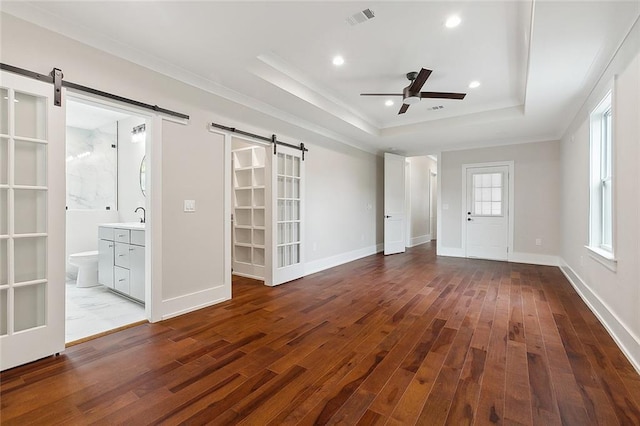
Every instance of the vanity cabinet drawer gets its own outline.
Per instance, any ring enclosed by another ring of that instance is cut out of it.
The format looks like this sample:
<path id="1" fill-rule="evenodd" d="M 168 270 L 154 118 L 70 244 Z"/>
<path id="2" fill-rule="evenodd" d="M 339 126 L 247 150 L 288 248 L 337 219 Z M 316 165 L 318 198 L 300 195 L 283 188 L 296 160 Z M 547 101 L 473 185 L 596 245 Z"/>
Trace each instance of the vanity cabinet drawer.
<path id="1" fill-rule="evenodd" d="M 130 248 L 131 248 L 129 244 L 119 243 L 115 243 L 115 260 L 114 264 L 117 266 L 128 269 L 130 268 Z"/>
<path id="2" fill-rule="evenodd" d="M 130 285 L 129 281 L 130 277 L 130 270 L 116 266 L 114 269 L 114 285 L 116 290 L 123 293 L 128 295 L 130 291 Z"/>
<path id="3" fill-rule="evenodd" d="M 103 226 L 99 227 L 99 232 L 98 232 L 100 241 L 101 240 L 105 240 L 114 241 L 114 228 L 108 227 L 101 227 Z"/>
<path id="4" fill-rule="evenodd" d="M 99 283 L 110 288 L 114 288 L 114 273 L 113 269 L 114 261 L 114 242 L 109 240 L 99 239 L 99 255 L 98 278 Z"/>
<path id="5" fill-rule="evenodd" d="M 130 243 L 136 245 L 140 246 L 144 246 L 145 244 L 145 231 L 143 230 L 131 230 L 130 239 Z"/>
<path id="6" fill-rule="evenodd" d="M 118 242 L 123 243 L 127 243 L 127 245 L 130 241 L 130 230 L 126 229 L 115 228 L 115 241 Z"/>

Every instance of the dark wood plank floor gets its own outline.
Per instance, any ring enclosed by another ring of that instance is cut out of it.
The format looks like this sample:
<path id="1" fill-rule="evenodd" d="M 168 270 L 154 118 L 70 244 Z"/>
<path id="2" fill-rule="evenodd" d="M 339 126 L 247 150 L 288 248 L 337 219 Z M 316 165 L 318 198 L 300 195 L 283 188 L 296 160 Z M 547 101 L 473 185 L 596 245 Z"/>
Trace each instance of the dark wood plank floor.
<path id="1" fill-rule="evenodd" d="M 368 257 L 273 289 L 243 278 L 234 282 L 232 301 L 156 324 L 146 324 L 68 348 L 64 354 L 2 373 L 1 378 L 1 415 L 3 424 L 238 424 L 274 425 L 293 424 L 395 425 L 492 424 L 640 425 L 640 378 L 557 268 L 437 257 L 428 243 L 401 255 Z"/>

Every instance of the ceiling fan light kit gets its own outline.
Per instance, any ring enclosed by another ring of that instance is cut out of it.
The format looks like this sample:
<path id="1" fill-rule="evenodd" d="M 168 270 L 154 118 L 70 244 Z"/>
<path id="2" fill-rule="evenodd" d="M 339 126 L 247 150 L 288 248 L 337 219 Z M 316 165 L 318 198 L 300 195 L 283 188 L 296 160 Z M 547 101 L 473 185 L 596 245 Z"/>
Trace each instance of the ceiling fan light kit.
<path id="1" fill-rule="evenodd" d="M 423 68 L 418 72 L 411 72 L 406 74 L 407 79 L 411 82 L 408 86 L 403 89 L 403 93 L 399 94 L 362 93 L 361 96 L 403 96 L 403 104 L 397 114 L 404 114 L 410 106 L 417 103 L 422 99 L 428 98 L 443 99 L 448 99 L 463 100 L 467 93 L 441 92 L 420 92 L 423 86 L 433 71 Z"/>

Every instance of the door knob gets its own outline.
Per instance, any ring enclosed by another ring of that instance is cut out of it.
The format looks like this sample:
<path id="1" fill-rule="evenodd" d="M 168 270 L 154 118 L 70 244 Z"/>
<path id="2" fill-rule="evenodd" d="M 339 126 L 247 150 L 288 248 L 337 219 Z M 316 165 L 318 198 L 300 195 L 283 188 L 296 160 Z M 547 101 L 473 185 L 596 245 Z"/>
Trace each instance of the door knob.
<path id="1" fill-rule="evenodd" d="M 466 219 L 469 221 L 472 221 L 472 219 L 470 218 Z"/>
<path id="2" fill-rule="evenodd" d="M 390 215 L 386 215 L 383 217 L 387 218 L 391 218 L 391 216 Z"/>

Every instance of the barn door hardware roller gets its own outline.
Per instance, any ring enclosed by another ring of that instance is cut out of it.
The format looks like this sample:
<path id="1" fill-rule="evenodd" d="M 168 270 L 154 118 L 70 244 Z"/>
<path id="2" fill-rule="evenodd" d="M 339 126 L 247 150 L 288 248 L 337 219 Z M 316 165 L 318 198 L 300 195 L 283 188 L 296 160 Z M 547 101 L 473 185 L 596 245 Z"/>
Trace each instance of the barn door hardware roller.
<path id="1" fill-rule="evenodd" d="M 296 145 L 277 140 L 277 136 L 273 133 L 270 138 L 263 136 L 240 130 L 233 127 L 230 127 L 215 123 L 210 123 L 210 127 L 221 129 L 225 131 L 238 134 L 262 141 L 267 142 L 273 145 L 273 154 L 276 155 L 277 153 L 277 145 L 284 146 L 302 151 L 302 159 L 304 162 L 305 156 L 305 152 L 309 152 L 304 143 Z"/>

